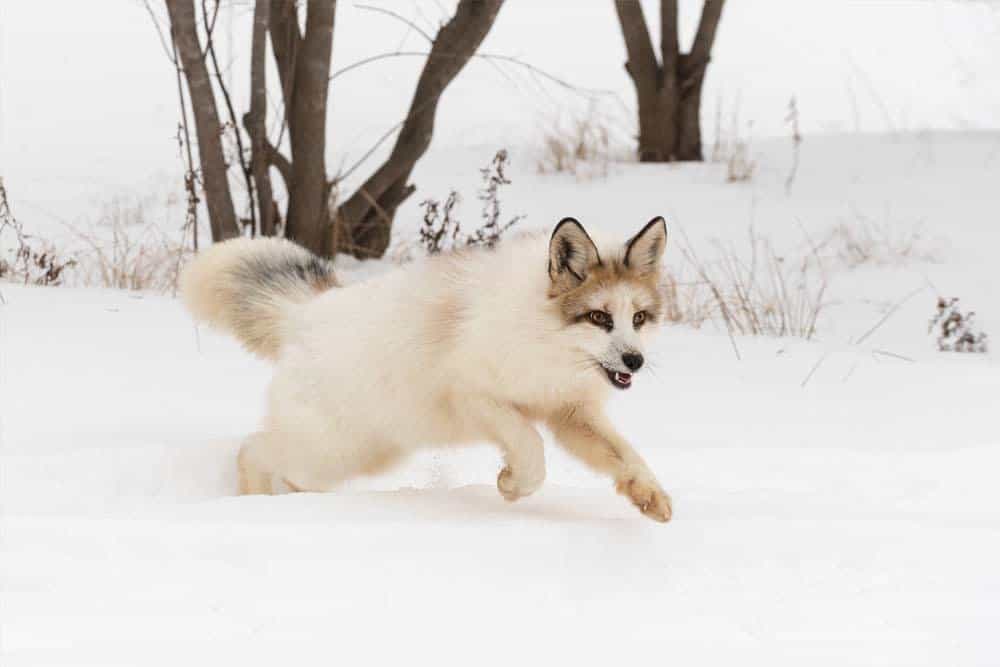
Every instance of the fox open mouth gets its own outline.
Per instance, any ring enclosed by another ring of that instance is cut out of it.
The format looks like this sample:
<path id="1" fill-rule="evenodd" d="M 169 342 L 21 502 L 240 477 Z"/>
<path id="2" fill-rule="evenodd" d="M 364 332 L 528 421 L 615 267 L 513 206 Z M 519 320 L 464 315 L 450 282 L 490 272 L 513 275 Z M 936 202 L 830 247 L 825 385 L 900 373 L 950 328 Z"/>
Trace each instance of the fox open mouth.
<path id="1" fill-rule="evenodd" d="M 602 367 L 613 386 L 620 389 L 627 389 L 631 386 L 632 374 L 615 371 Z"/>

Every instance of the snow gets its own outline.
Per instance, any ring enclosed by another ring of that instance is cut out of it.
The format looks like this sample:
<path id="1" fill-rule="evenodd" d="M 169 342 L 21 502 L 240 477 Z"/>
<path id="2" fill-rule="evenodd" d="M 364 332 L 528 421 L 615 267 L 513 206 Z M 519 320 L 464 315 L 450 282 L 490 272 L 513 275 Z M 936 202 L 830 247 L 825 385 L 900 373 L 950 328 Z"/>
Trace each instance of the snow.
<path id="1" fill-rule="evenodd" d="M 571 204 L 584 223 L 628 231 L 665 206 L 675 234 L 667 264 L 680 263 L 678 221 L 692 243 L 704 249 L 713 235 L 739 244 L 750 223 L 791 252 L 802 244 L 797 218 L 811 234 L 862 213 L 898 231 L 923 222 L 927 256 L 832 271 L 829 313 L 816 340 L 738 337 L 739 361 L 723 327 L 666 327 L 631 390 L 616 394 L 610 408 L 614 420 L 648 460 L 674 499 L 674 521 L 664 526 L 643 518 L 603 481 L 549 446 L 549 478 L 540 493 L 511 505 L 493 487 L 499 458 L 489 446 L 420 455 L 386 476 L 353 482 L 335 493 L 236 498 L 234 462 L 238 442 L 259 420 L 270 370 L 227 339 L 195 326 L 171 297 L 85 289 L 3 286 L 0 501 L 3 511 L 0 640 L 4 665 L 269 664 L 296 662 L 487 664 L 552 661 L 590 665 L 633 659 L 685 664 L 994 665 L 995 629 L 1000 621 L 1000 514 L 994 494 L 1000 462 L 1000 374 L 995 356 L 938 353 L 925 329 L 938 291 L 959 296 L 980 312 L 985 330 L 998 331 L 996 300 L 997 133 L 921 135 L 806 138 L 800 175 L 789 194 L 783 189 L 788 146 L 780 140 L 757 147 L 762 169 L 749 184 L 724 184 L 724 166 L 615 165 L 606 180 L 535 175 L 522 160 L 504 210 L 529 213 L 528 225 L 545 227 Z M 485 149 L 456 149 L 431 155 L 417 175 L 430 193 L 471 186 Z M 393 266 L 339 261 L 345 278 L 356 281 Z M 863 343 L 854 342 L 897 304 L 899 308 Z M 401 215 L 400 237 L 416 228 L 412 211 Z"/>

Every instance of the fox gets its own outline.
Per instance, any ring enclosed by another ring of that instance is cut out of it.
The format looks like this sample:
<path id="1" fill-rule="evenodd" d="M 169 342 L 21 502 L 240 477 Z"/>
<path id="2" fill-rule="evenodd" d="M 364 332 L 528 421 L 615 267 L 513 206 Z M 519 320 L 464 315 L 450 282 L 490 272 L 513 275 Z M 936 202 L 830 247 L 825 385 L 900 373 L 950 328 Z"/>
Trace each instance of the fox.
<path id="1" fill-rule="evenodd" d="M 603 408 L 614 391 L 627 391 L 644 365 L 644 349 L 665 317 L 661 262 L 667 242 L 666 220 L 656 216 L 625 242 L 595 241 L 576 218 L 561 219 L 549 235 L 529 234 L 486 248 L 462 249 L 433 256 L 352 285 L 340 286 L 331 262 L 286 239 L 231 239 L 204 249 L 181 273 L 180 298 L 195 319 L 234 336 L 248 351 L 275 363 L 262 426 L 243 440 L 236 460 L 241 495 L 329 491 L 348 479 L 385 472 L 419 449 L 487 442 L 496 445 L 503 457 L 495 485 L 504 499 L 514 501 L 538 491 L 547 476 L 540 425 L 545 425 L 566 452 L 613 482 L 614 488 L 649 518 L 666 523 L 672 516 L 671 499 L 641 456 L 614 427 Z"/>

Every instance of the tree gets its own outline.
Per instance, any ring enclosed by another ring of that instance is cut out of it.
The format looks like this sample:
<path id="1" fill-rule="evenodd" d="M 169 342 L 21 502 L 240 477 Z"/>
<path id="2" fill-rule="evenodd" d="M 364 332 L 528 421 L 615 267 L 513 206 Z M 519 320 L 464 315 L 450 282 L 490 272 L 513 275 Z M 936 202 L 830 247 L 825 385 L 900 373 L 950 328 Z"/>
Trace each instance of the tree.
<path id="1" fill-rule="evenodd" d="M 725 0 L 704 0 L 696 37 L 689 53 L 680 53 L 678 34 L 678 0 L 660 0 L 661 45 L 658 61 L 639 0 L 614 0 L 627 52 L 626 68 L 635 86 L 638 104 L 639 136 L 638 152 L 640 160 L 646 162 L 683 161 L 702 161 L 700 113 L 702 87 Z"/>
<path id="2" fill-rule="evenodd" d="M 504 0 L 460 0 L 454 16 L 435 35 L 415 92 L 391 154 L 364 184 L 336 210 L 331 210 L 331 191 L 335 183 L 327 174 L 325 161 L 328 92 L 337 0 L 256 0 L 250 48 L 250 102 L 241 124 L 250 140 L 247 156 L 232 100 L 223 82 L 211 39 L 220 0 L 214 0 L 214 12 L 208 11 L 209 0 L 201 0 L 201 30 L 205 35 L 205 46 L 201 44 L 195 0 L 166 0 L 175 64 L 183 70 L 196 131 L 201 178 L 214 242 L 239 235 L 241 222 L 264 235 L 282 234 L 318 254 L 330 256 L 338 252 L 350 252 L 359 257 L 379 257 L 387 248 L 396 209 L 416 188 L 407 181 L 415 165 L 430 145 L 439 98 L 479 47 L 493 23 Z M 281 131 L 287 127 L 289 155 L 282 154 L 280 142 L 272 143 L 267 135 L 268 88 L 266 78 L 267 38 L 277 69 L 282 102 Z M 226 131 L 235 133 L 238 157 L 246 181 L 249 219 L 239 220 L 227 176 L 228 169 L 221 138 Z M 279 172 L 289 196 L 284 219 L 272 194 L 271 167 Z M 221 122 L 216 101 L 217 93 L 222 95 L 230 120 Z M 300 23 L 300 4 L 305 4 L 304 30 Z M 213 64 L 215 86 L 207 63 Z"/>

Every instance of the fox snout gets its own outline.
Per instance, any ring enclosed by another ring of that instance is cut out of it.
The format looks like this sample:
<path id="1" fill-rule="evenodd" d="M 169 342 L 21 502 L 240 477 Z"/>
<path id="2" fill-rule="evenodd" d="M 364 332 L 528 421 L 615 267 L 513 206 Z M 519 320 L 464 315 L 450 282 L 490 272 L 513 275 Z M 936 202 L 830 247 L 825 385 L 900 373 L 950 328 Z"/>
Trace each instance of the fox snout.
<path id="1" fill-rule="evenodd" d="M 622 355 L 622 361 L 629 370 L 633 372 L 637 371 L 642 367 L 644 360 L 642 354 L 631 352 L 627 352 Z"/>

